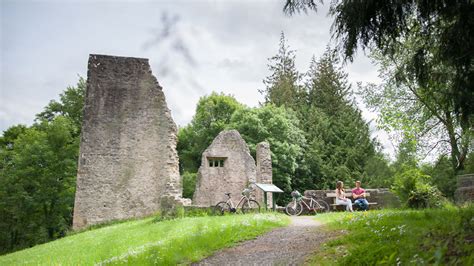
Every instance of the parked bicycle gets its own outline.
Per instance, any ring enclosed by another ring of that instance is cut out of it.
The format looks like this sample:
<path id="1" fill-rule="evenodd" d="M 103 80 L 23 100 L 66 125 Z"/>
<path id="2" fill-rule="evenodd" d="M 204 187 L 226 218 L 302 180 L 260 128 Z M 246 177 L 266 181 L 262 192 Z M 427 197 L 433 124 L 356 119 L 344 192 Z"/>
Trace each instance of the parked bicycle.
<path id="1" fill-rule="evenodd" d="M 285 209 L 287 214 L 291 216 L 296 216 L 300 215 L 305 207 L 310 211 L 314 211 L 316 215 L 316 213 L 320 213 L 329 212 L 330 208 L 328 203 L 321 199 L 314 199 L 314 194 L 309 198 L 302 195 L 296 190 L 291 193 L 293 200 L 289 203 L 288 203 Z M 308 205 L 307 200 L 309 203 Z"/>
<path id="2" fill-rule="evenodd" d="M 250 195 L 252 191 L 249 187 L 243 190 L 241 199 L 237 205 L 234 205 L 231 197 L 231 193 L 225 193 L 228 197 L 227 201 L 222 201 L 216 204 L 214 208 L 215 213 L 219 215 L 223 215 L 226 213 L 236 213 L 239 207 L 242 213 L 260 213 L 260 206 L 258 202 L 252 199 Z"/>

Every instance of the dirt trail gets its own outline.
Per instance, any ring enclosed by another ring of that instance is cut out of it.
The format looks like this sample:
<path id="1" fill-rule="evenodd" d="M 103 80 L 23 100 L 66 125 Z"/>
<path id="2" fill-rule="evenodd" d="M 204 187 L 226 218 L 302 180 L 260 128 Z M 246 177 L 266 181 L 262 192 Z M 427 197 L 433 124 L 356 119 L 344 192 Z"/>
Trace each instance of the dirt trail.
<path id="1" fill-rule="evenodd" d="M 291 217 L 291 224 L 287 227 L 276 229 L 253 240 L 246 241 L 234 247 L 219 251 L 213 255 L 193 265 L 300 265 L 304 263 L 307 256 L 314 252 L 320 244 L 328 238 L 328 234 L 317 228 L 322 224 L 315 221 L 312 216 L 304 216 L 300 217 Z"/>

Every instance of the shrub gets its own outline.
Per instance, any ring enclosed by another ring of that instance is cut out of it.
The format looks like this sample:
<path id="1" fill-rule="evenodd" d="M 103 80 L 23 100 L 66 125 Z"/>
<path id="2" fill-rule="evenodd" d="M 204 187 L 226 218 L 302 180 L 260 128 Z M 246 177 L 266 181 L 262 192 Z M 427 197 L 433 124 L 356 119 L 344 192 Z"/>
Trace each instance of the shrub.
<path id="1" fill-rule="evenodd" d="M 196 179 L 197 173 L 188 172 L 184 172 L 182 176 L 183 190 L 183 197 L 186 198 L 192 198 L 195 190 Z"/>
<path id="2" fill-rule="evenodd" d="M 441 207 L 447 202 L 437 187 L 432 185 L 431 180 L 431 176 L 423 174 L 419 169 L 408 169 L 395 175 L 395 179 L 393 189 L 403 203 L 410 208 L 418 208 Z"/>

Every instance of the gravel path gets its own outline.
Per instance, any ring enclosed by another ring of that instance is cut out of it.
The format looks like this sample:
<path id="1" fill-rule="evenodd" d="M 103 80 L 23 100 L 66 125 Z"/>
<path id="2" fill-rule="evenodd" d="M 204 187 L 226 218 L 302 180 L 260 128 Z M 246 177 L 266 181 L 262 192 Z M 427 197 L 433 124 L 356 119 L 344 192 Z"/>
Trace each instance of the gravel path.
<path id="1" fill-rule="evenodd" d="M 304 216 L 300 217 L 291 217 L 292 221 L 288 227 L 280 228 L 276 229 L 253 240 L 243 242 L 237 246 L 219 251 L 213 255 L 193 265 L 300 265 L 304 263 L 307 256 L 314 252 L 320 244 L 324 242 L 329 236 L 321 230 L 318 230 L 319 223 L 315 221 L 312 216 Z"/>

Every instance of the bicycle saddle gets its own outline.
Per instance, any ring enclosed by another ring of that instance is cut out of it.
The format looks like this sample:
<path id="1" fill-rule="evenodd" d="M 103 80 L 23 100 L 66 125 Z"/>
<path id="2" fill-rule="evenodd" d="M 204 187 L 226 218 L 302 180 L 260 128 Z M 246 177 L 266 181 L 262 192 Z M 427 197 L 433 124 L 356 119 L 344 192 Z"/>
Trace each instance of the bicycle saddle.
<path id="1" fill-rule="evenodd" d="M 230 197 L 231 193 L 226 193 L 224 194 Z"/>

